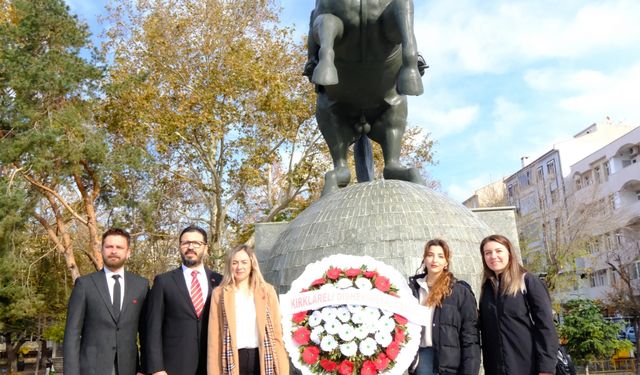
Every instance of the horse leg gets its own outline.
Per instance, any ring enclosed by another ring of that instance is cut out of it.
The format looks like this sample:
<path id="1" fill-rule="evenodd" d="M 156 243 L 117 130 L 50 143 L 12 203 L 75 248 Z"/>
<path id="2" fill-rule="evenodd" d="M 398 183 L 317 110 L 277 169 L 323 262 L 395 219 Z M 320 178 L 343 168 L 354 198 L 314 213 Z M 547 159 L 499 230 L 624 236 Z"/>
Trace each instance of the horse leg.
<path id="1" fill-rule="evenodd" d="M 368 135 L 373 140 L 380 144 L 383 154 L 385 164 L 383 175 L 385 179 L 394 179 L 412 182 L 425 185 L 425 183 L 419 172 L 416 168 L 407 168 L 402 166 L 400 162 L 400 158 L 402 143 L 402 138 L 406 129 L 407 109 L 407 101 L 406 97 L 402 96 L 397 104 L 389 105 L 374 122 Z"/>
<path id="2" fill-rule="evenodd" d="M 383 15 L 389 22 L 385 23 L 391 27 L 395 27 L 399 33 L 400 41 L 402 45 L 402 66 L 399 73 L 397 85 L 398 94 L 406 95 L 420 95 L 424 92 L 420 73 L 418 67 L 418 59 L 417 44 L 414 32 L 414 26 L 413 22 L 414 12 L 413 0 L 393 0 L 385 11 Z M 391 30 L 389 34 L 394 34 Z"/>
<path id="3" fill-rule="evenodd" d="M 318 85 L 334 85 L 338 83 L 338 74 L 334 62 L 335 53 L 333 48 L 335 40 L 341 38 L 343 34 L 344 28 L 343 22 L 337 17 L 332 14 L 327 13 L 318 15 L 313 22 L 313 32 L 314 42 L 319 44 L 318 55 L 318 63 L 313 72 L 312 82 Z"/>
<path id="4" fill-rule="evenodd" d="M 323 93 L 318 93 L 316 116 L 319 128 L 328 146 L 334 165 L 334 169 L 325 174 L 325 184 L 321 195 L 325 195 L 349 184 L 351 177 L 350 171 L 347 162 L 347 154 L 348 148 L 353 142 L 357 135 L 353 126 L 354 120 L 347 116 L 343 111 Z"/>

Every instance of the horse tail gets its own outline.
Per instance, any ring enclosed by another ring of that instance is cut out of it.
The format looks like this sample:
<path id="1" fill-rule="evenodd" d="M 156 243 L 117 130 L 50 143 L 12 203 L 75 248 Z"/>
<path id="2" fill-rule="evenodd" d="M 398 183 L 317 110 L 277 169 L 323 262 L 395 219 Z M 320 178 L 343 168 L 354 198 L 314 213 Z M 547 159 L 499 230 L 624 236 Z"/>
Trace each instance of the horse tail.
<path id="1" fill-rule="evenodd" d="M 354 153 L 356 177 L 358 182 L 363 182 L 372 181 L 374 178 L 373 151 L 370 139 L 366 134 L 362 134 L 358 140 L 354 143 Z"/>

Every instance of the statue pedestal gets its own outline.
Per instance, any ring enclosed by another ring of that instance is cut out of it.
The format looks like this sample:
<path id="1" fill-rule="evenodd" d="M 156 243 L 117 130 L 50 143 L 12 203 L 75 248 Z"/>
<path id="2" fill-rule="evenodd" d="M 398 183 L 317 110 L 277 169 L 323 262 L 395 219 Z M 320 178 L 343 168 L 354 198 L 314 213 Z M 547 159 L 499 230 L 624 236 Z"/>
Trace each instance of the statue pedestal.
<path id="1" fill-rule="evenodd" d="M 482 269 L 479 244 L 484 237 L 495 232 L 475 214 L 460 204 L 447 197 L 424 186 L 399 180 L 378 180 L 370 182 L 354 184 L 323 197 L 308 208 L 282 229 L 277 227 L 272 228 L 281 232 L 270 250 L 259 249 L 264 277 L 277 288 L 281 294 L 288 291 L 292 281 L 300 275 L 308 264 L 334 254 L 368 255 L 394 267 L 407 276 L 413 275 L 420 266 L 425 242 L 432 238 L 443 238 L 448 242 L 453 254 L 452 269 L 457 278 L 468 281 L 477 295 Z M 272 232 L 270 236 L 274 239 L 277 234 Z"/>

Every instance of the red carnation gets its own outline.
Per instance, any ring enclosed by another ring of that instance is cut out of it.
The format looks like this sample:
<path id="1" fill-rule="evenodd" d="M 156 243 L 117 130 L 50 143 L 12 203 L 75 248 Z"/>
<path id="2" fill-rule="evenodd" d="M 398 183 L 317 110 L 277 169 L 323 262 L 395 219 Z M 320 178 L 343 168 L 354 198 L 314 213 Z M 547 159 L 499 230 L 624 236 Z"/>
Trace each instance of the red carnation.
<path id="1" fill-rule="evenodd" d="M 396 327 L 395 329 L 394 336 L 394 340 L 392 340 L 398 343 L 398 344 L 402 344 L 405 340 L 405 334 L 404 330 L 400 327 Z"/>
<path id="2" fill-rule="evenodd" d="M 308 311 L 303 311 L 293 314 L 292 319 L 293 322 L 297 324 L 299 324 L 303 322 L 306 317 L 308 313 Z"/>
<path id="3" fill-rule="evenodd" d="M 377 373 L 376 366 L 374 362 L 370 360 L 366 360 L 362 365 L 361 371 L 360 374 L 363 375 L 376 375 Z"/>
<path id="4" fill-rule="evenodd" d="M 404 317 L 403 316 L 398 314 L 394 314 L 394 318 L 397 323 L 401 325 L 406 325 L 408 322 L 408 320 Z"/>
<path id="5" fill-rule="evenodd" d="M 325 284 L 326 280 L 324 278 L 320 278 L 315 280 L 311 283 L 312 288 L 314 286 L 320 286 Z"/>
<path id="6" fill-rule="evenodd" d="M 320 349 L 316 346 L 310 346 L 305 348 L 302 354 L 302 358 L 305 363 L 309 365 L 311 365 L 315 364 L 318 360 Z"/>
<path id="7" fill-rule="evenodd" d="M 381 371 L 385 370 L 388 366 L 390 361 L 386 354 L 381 352 L 374 361 L 377 371 Z"/>
<path id="8" fill-rule="evenodd" d="M 400 350 L 399 345 L 397 342 L 391 342 L 387 348 L 386 348 L 385 352 L 387 356 L 390 360 L 395 360 L 398 355 Z"/>
<path id="9" fill-rule="evenodd" d="M 323 359 L 321 360 L 320 361 L 320 365 L 324 370 L 328 372 L 332 372 L 335 371 L 338 366 L 339 365 L 335 362 L 328 359 Z"/>
<path id="10" fill-rule="evenodd" d="M 364 276 L 370 279 L 377 276 L 378 275 L 376 271 L 365 271 L 364 274 Z"/>
<path id="11" fill-rule="evenodd" d="M 379 290 L 383 292 L 387 292 L 390 288 L 390 283 L 389 279 L 383 276 L 377 276 L 375 280 L 375 287 Z"/>
<path id="12" fill-rule="evenodd" d="M 356 277 L 361 274 L 362 270 L 358 268 L 351 268 L 346 270 L 345 271 L 345 275 L 350 278 L 352 278 Z"/>
<path id="13" fill-rule="evenodd" d="M 310 331 L 305 327 L 299 327 L 293 334 L 293 341 L 299 345 L 306 345 L 309 343 L 310 337 Z"/>
<path id="14" fill-rule="evenodd" d="M 338 367 L 338 373 L 341 375 L 350 375 L 353 373 L 354 365 L 351 361 L 345 359 L 345 360 L 342 361 Z"/>
<path id="15" fill-rule="evenodd" d="M 341 271 L 339 268 L 335 268 L 331 267 L 326 273 L 327 277 L 332 280 L 337 280 L 339 277 L 341 273 Z"/>

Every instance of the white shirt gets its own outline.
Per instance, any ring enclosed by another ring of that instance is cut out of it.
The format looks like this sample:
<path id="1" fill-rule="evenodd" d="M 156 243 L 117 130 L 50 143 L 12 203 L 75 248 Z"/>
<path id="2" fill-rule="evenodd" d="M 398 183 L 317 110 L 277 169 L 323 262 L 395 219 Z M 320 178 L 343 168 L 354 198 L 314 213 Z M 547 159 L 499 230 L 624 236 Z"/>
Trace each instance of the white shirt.
<path id="1" fill-rule="evenodd" d="M 204 302 L 207 300 L 208 291 L 209 287 L 209 283 L 207 279 L 207 275 L 204 267 L 202 264 L 197 268 L 188 268 L 183 263 L 182 267 L 183 273 L 187 288 L 187 292 L 191 293 L 192 273 L 194 270 L 198 271 L 198 279 L 202 292 Z"/>
<path id="2" fill-rule="evenodd" d="M 417 282 L 420 287 L 419 292 L 419 300 L 421 304 L 427 307 L 427 321 L 430 323 L 426 326 L 423 326 L 422 330 L 420 346 L 423 347 L 429 347 L 433 346 L 432 333 L 434 328 L 433 318 L 435 306 L 426 306 L 426 302 L 429 292 L 429 288 L 425 279 L 418 279 Z"/>
<path id="3" fill-rule="evenodd" d="M 258 348 L 258 332 L 256 316 L 256 309 L 253 295 L 246 295 L 237 291 L 234 293 L 235 299 L 236 334 L 236 336 L 238 349 L 249 348 Z"/>
<path id="4" fill-rule="evenodd" d="M 121 310 L 123 306 L 124 296 L 125 285 L 124 272 L 123 268 L 116 272 L 113 272 L 106 267 L 103 268 L 106 277 L 107 283 L 111 301 L 113 302 L 113 295 L 115 280 L 112 276 L 115 275 L 120 275 L 119 281 L 121 290 L 121 299 L 120 304 Z"/>

